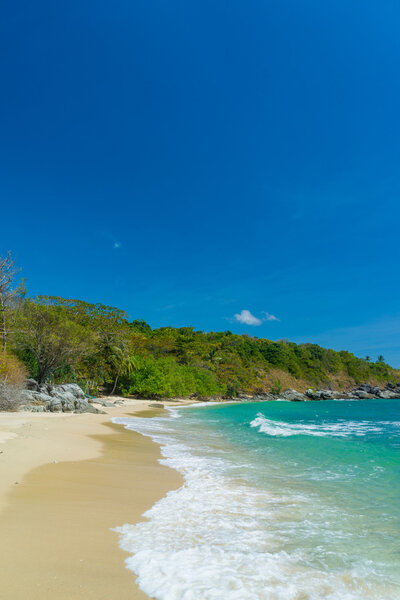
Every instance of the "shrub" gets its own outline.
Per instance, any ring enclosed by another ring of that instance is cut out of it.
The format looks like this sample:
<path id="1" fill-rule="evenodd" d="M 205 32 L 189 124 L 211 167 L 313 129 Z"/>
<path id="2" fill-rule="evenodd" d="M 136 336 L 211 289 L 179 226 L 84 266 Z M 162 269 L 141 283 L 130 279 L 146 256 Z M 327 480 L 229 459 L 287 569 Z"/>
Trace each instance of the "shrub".
<path id="1" fill-rule="evenodd" d="M 4 353 L 0 353 L 0 383 L 7 385 L 11 385 L 22 386 L 27 376 L 27 373 L 24 365 L 20 362 L 16 356 L 10 354 Z"/>
<path id="2" fill-rule="evenodd" d="M 3 352 L 0 356 L 0 411 L 11 411 L 17 409 L 21 401 L 20 392 L 26 377 L 26 371 L 24 367 L 15 356 L 4 353 Z"/>
<path id="3" fill-rule="evenodd" d="M 274 394 L 278 395 L 279 394 L 282 392 L 282 384 L 279 378 L 275 379 L 271 388 L 271 393 Z"/>
<path id="4" fill-rule="evenodd" d="M 158 358 L 148 356 L 139 358 L 137 367 L 129 376 L 125 376 L 122 380 L 122 390 L 125 395 L 129 394 L 147 397 L 164 397 L 187 396 L 194 394 L 198 396 L 207 396 L 220 393 L 221 389 L 212 372 L 194 367 L 177 363 L 172 357 Z"/>
<path id="5" fill-rule="evenodd" d="M 6 385 L 0 381 L 0 411 L 13 411 L 17 410 L 20 404 L 22 399 L 20 394 L 21 390 L 20 386 L 12 385 Z"/>

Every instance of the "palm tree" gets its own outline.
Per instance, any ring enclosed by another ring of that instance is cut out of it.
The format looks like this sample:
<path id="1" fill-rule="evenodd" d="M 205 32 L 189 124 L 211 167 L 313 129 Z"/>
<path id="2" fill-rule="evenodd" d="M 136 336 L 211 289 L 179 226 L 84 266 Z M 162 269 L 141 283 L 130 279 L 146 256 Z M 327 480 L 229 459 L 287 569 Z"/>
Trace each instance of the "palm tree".
<path id="1" fill-rule="evenodd" d="M 122 347 L 114 346 L 112 349 L 112 353 L 110 357 L 110 363 L 114 368 L 116 373 L 113 388 L 111 392 L 112 396 L 115 392 L 120 375 L 128 375 L 132 373 L 135 368 L 137 368 L 137 363 L 135 357 L 131 355 L 126 347 Z"/>

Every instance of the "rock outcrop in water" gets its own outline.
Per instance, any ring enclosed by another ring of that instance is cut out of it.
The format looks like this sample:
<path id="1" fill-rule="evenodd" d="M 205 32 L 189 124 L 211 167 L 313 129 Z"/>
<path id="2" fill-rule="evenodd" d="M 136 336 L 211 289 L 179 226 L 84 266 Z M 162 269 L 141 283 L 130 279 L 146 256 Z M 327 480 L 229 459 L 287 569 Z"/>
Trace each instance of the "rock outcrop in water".
<path id="1" fill-rule="evenodd" d="M 34 412 L 67 412 L 82 413 L 86 412 L 95 413 L 103 412 L 93 406 L 91 402 L 86 398 L 80 387 L 76 384 L 64 384 L 60 385 L 44 384 L 40 385 L 30 378 L 26 383 L 26 389 L 21 392 L 21 396 L 24 403 L 23 410 Z"/>
<path id="2" fill-rule="evenodd" d="M 262 401 L 275 400 L 281 399 L 295 402 L 308 401 L 312 400 L 317 401 L 339 399 L 387 399 L 400 398 L 400 384 L 389 383 L 383 388 L 364 383 L 347 392 L 342 392 L 326 389 L 308 389 L 304 394 L 293 389 L 287 389 L 279 394 L 265 393 L 261 393 L 251 397 L 243 395 L 238 397 L 238 400 Z"/>

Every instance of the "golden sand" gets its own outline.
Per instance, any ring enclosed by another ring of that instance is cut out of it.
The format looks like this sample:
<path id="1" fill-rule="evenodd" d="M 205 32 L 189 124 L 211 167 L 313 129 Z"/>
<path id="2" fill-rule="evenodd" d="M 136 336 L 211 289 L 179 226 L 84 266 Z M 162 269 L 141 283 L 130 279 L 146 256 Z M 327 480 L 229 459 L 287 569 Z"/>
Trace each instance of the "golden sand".
<path id="1" fill-rule="evenodd" d="M 141 520 L 141 515 L 169 490 L 181 486 L 181 479 L 178 473 L 158 463 L 160 448 L 149 439 L 110 422 L 111 417 L 136 413 L 149 405 L 144 401 L 131 401 L 126 407 L 107 409 L 108 415 L 0 415 L 0 439 L 6 440 L 0 447 L 0 523 L 0 600 L 140 600 L 148 597 L 136 587 L 134 574 L 125 567 L 124 560 L 128 555 L 118 547 L 118 535 L 110 528 Z"/>

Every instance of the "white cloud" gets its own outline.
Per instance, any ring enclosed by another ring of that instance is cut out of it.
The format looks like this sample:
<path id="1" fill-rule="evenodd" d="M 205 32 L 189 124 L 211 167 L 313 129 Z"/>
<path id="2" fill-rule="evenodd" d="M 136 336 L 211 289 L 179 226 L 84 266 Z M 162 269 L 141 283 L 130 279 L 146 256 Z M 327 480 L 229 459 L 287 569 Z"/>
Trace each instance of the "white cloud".
<path id="1" fill-rule="evenodd" d="M 265 316 L 264 321 L 280 321 L 280 319 L 275 316 L 264 311 L 263 313 Z"/>
<path id="2" fill-rule="evenodd" d="M 268 321 L 274 321 L 278 322 L 279 320 L 277 317 L 264 311 L 263 312 L 264 317 L 260 319 L 252 314 L 249 310 L 244 309 L 239 313 L 234 315 L 234 320 L 238 322 L 246 325 L 255 326 L 260 326 L 263 322 Z"/>
<path id="3" fill-rule="evenodd" d="M 122 244 L 120 242 L 116 241 L 115 240 L 113 246 L 116 250 L 117 249 L 121 248 Z"/>
<path id="4" fill-rule="evenodd" d="M 243 324 L 254 326 L 258 326 L 262 324 L 262 320 L 256 317 L 248 310 L 243 309 L 240 313 L 234 315 L 235 320 Z"/>

